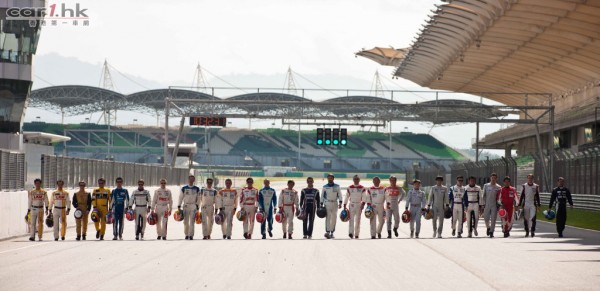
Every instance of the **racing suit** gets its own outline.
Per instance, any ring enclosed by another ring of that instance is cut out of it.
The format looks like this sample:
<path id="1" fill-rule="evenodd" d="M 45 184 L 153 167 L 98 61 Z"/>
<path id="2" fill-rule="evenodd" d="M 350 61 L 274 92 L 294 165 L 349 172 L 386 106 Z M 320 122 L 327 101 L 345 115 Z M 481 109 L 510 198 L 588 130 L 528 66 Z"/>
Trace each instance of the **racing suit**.
<path id="1" fill-rule="evenodd" d="M 420 231 L 421 223 L 421 211 L 425 208 L 426 202 L 425 192 L 422 190 L 412 188 L 414 189 L 409 190 L 406 201 L 406 205 L 405 208 L 410 210 L 411 215 L 410 226 L 411 234 L 411 238 L 414 233 L 418 239 Z M 415 222 L 416 224 L 416 231 L 415 228 Z"/>
<path id="2" fill-rule="evenodd" d="M 478 232 L 477 230 L 480 208 L 479 204 L 481 200 L 481 187 L 477 185 L 472 186 L 467 185 L 465 194 L 463 197 L 464 205 L 467 209 L 466 214 L 467 212 L 467 221 L 469 237 L 471 237 L 474 231 L 475 236 L 478 236 Z"/>
<path id="3" fill-rule="evenodd" d="M 218 192 L 218 196 L 216 205 L 224 214 L 224 220 L 221 225 L 223 235 L 230 239 L 232 232 L 233 215 L 234 216 L 237 205 L 238 194 L 236 189 L 231 188 L 229 189 L 222 189 Z"/>
<path id="4" fill-rule="evenodd" d="M 370 232 L 372 237 L 376 237 L 376 233 L 380 238 L 384 222 L 384 212 L 385 192 L 385 188 L 380 186 L 379 187 L 371 186 L 367 191 L 367 204 L 372 207 L 373 215 L 370 220 Z"/>
<path id="5" fill-rule="evenodd" d="M 83 235 L 84 241 L 85 239 L 87 230 L 89 213 L 91 209 L 91 204 L 92 200 L 90 192 L 84 192 L 82 193 L 78 192 L 73 194 L 72 203 L 73 207 L 82 211 L 82 216 L 80 219 L 76 219 L 76 229 L 77 237 Z"/>
<path id="6" fill-rule="evenodd" d="M 178 208 L 182 208 L 181 207 L 183 203 L 184 233 L 187 238 L 193 239 L 194 234 L 195 230 L 195 215 L 199 208 L 201 197 L 199 193 L 200 192 L 200 188 L 194 185 L 187 185 L 182 187 L 180 195 L 178 201 Z"/>
<path id="7" fill-rule="evenodd" d="M 305 214 L 305 218 L 303 221 L 303 235 L 308 237 L 312 237 L 316 209 L 320 203 L 320 198 L 319 191 L 315 188 L 306 188 L 301 191 L 300 206 L 302 210 Z"/>
<path id="8" fill-rule="evenodd" d="M 168 219 L 173 207 L 173 200 L 171 190 L 159 188 L 154 191 L 154 195 L 152 201 L 152 210 L 157 214 L 157 218 L 156 225 L 157 235 L 162 238 L 166 238 L 167 232 Z"/>
<path id="9" fill-rule="evenodd" d="M 326 233 L 331 233 L 332 235 L 335 231 L 337 215 L 338 210 L 339 206 L 342 202 L 342 197 L 341 190 L 339 185 L 334 183 L 330 184 L 324 185 L 322 190 L 323 196 L 323 202 L 326 208 Z"/>
<path id="10" fill-rule="evenodd" d="M 41 240 L 43 233 L 44 207 L 48 210 L 49 202 L 47 192 L 43 189 L 38 190 L 34 189 L 28 193 L 28 212 L 31 212 L 30 225 L 30 240 L 34 239 L 36 231 L 38 232 L 38 239 Z"/>
<path id="11" fill-rule="evenodd" d="M 244 209 L 246 213 L 246 217 L 243 222 L 243 226 L 244 234 L 247 234 L 249 239 L 253 233 L 255 217 L 258 203 L 258 189 L 253 187 L 251 188 L 246 187 L 242 189 L 240 197 L 240 206 Z"/>
<path id="12" fill-rule="evenodd" d="M 464 210 L 463 197 L 465 194 L 465 186 L 454 185 L 450 188 L 449 197 L 450 202 L 452 206 L 452 224 L 453 234 L 456 230 L 456 225 L 458 222 L 458 235 L 462 234 L 463 230 L 463 215 Z"/>
<path id="13" fill-rule="evenodd" d="M 522 187 L 522 192 L 520 197 L 519 206 L 523 207 L 524 213 L 524 228 L 526 232 L 527 237 L 531 231 L 532 236 L 536 235 L 535 234 L 536 226 L 536 218 L 537 210 L 541 205 L 539 193 L 539 187 L 536 183 L 531 184 L 525 183 Z"/>
<path id="14" fill-rule="evenodd" d="M 443 231 L 444 215 L 445 206 L 449 206 L 448 188 L 445 186 L 436 186 L 431 186 L 430 192 L 427 203 L 433 213 L 432 221 L 433 223 L 433 237 L 441 237 L 442 231 Z"/>
<path id="15" fill-rule="evenodd" d="M 59 238 L 59 224 L 63 226 L 60 229 L 60 236 L 64 241 L 66 231 L 67 223 L 67 216 L 70 211 L 71 199 L 70 201 L 69 193 L 63 190 L 56 190 L 51 194 L 49 206 L 53 216 L 54 224 L 53 228 L 55 241 Z"/>
<path id="16" fill-rule="evenodd" d="M 99 234 L 102 238 L 105 234 L 106 228 L 106 216 L 108 212 L 108 207 L 111 202 L 111 193 L 110 189 L 103 187 L 99 188 L 95 188 L 92 194 L 92 204 L 93 208 L 98 209 L 100 218 L 98 222 L 94 222 L 97 233 L 97 239 Z"/>
<path id="17" fill-rule="evenodd" d="M 488 231 L 487 235 L 493 238 L 493 233 L 495 229 L 497 218 L 497 211 L 498 213 L 497 205 L 497 201 L 502 187 L 497 184 L 486 183 L 483 188 L 483 193 L 482 198 L 480 201 L 484 207 L 484 219 L 486 227 Z"/>
<path id="18" fill-rule="evenodd" d="M 283 234 L 289 233 L 290 239 L 293 232 L 293 222 L 294 218 L 295 210 L 299 208 L 299 201 L 298 192 L 293 189 L 283 189 L 281 192 L 278 206 L 280 210 L 283 209 L 284 217 L 282 223 Z"/>
<path id="19" fill-rule="evenodd" d="M 392 215 L 394 219 L 394 224 L 393 229 L 396 230 L 398 229 L 400 220 L 399 205 L 402 200 L 404 196 L 404 190 L 399 187 L 387 187 L 385 190 L 385 198 L 387 206 L 387 227 L 388 233 L 391 233 L 392 227 Z"/>
<path id="20" fill-rule="evenodd" d="M 273 214 L 277 205 L 277 197 L 276 192 L 273 188 L 269 187 L 265 187 L 259 191 L 259 195 L 258 202 L 260 211 L 264 212 L 265 218 L 261 225 L 261 234 L 265 236 L 268 226 L 268 232 L 271 232 L 273 228 Z"/>
<path id="21" fill-rule="evenodd" d="M 149 191 L 145 189 L 140 191 L 139 188 L 132 192 L 131 199 L 129 203 L 130 209 L 135 203 L 135 229 L 136 239 L 140 234 L 142 239 L 144 236 L 146 224 L 146 219 L 148 212 L 151 207 L 151 197 Z"/>
<path id="22" fill-rule="evenodd" d="M 118 238 L 116 237 L 122 238 L 123 231 L 124 225 L 124 215 L 126 206 L 129 204 L 129 194 L 127 189 L 121 188 L 116 188 L 112 191 L 111 198 L 111 206 L 110 208 L 114 215 L 115 219 L 113 226 L 113 231 L 114 239 Z"/>
<path id="23" fill-rule="evenodd" d="M 565 227 L 567 216 L 566 206 L 567 202 L 572 206 L 573 206 L 572 196 L 570 190 L 565 187 L 557 187 L 553 189 L 549 205 L 549 208 L 552 209 L 555 201 L 557 202 L 556 221 L 556 228 L 559 235 L 561 238 Z"/>
<path id="24" fill-rule="evenodd" d="M 518 199 L 517 195 L 517 191 L 514 187 L 510 186 L 508 187 L 504 186 L 501 190 L 498 202 L 507 212 L 506 217 L 501 219 L 502 223 L 502 229 L 506 236 L 508 235 L 512 227 L 514 210 L 514 206 L 516 205 L 516 199 Z"/>
<path id="25" fill-rule="evenodd" d="M 361 185 L 351 185 L 347 188 L 347 192 L 344 201 L 344 209 L 350 201 L 349 210 L 350 221 L 349 224 L 349 235 L 358 238 L 360 231 L 361 213 L 364 206 L 363 197 L 366 191 L 366 189 Z"/>
<path id="26" fill-rule="evenodd" d="M 214 222 L 215 207 L 216 201 L 217 191 L 212 188 L 202 188 L 200 193 L 201 197 L 201 202 L 202 224 L 202 228 L 203 236 L 208 237 L 211 235 Z"/>

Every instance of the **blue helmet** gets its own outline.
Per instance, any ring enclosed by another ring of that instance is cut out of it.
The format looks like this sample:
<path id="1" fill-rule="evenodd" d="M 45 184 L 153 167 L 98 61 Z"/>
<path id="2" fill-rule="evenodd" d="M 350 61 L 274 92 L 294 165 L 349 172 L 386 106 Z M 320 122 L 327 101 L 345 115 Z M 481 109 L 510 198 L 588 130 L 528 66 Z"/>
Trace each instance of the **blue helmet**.
<path id="1" fill-rule="evenodd" d="M 547 219 L 551 220 L 555 218 L 556 216 L 556 214 L 554 210 L 548 209 L 550 210 L 547 210 L 543 211 L 543 213 L 546 218 Z"/>
<path id="2" fill-rule="evenodd" d="M 346 222 L 350 220 L 349 211 L 347 209 L 343 209 L 340 213 L 340 218 L 342 222 Z"/>

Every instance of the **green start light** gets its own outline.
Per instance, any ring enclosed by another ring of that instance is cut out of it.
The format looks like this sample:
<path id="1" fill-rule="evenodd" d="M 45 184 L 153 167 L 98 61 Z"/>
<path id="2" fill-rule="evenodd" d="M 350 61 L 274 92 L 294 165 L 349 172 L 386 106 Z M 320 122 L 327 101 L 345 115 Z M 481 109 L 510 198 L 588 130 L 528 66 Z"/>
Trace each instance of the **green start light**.
<path id="1" fill-rule="evenodd" d="M 318 145 L 322 145 L 323 144 L 323 140 L 318 140 L 317 143 Z"/>
<path id="2" fill-rule="evenodd" d="M 347 141 L 345 140 L 341 140 L 341 145 L 346 145 L 347 143 Z"/>
<path id="3" fill-rule="evenodd" d="M 338 145 L 339 143 L 339 141 L 338 140 L 334 140 L 333 143 L 334 145 Z"/>
<path id="4" fill-rule="evenodd" d="M 326 144 L 329 145 L 331 144 L 331 141 L 330 140 L 326 140 Z"/>

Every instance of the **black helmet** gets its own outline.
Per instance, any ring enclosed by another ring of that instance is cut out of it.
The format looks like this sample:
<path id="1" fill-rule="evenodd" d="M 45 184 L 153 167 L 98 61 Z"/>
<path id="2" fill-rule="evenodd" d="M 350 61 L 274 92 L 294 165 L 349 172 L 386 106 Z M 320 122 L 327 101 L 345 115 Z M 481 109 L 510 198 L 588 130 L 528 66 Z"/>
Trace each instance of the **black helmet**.
<path id="1" fill-rule="evenodd" d="M 450 207 L 446 207 L 444 211 L 444 216 L 447 220 L 448 219 L 452 217 L 452 211 Z"/>
<path id="2" fill-rule="evenodd" d="M 52 214 L 49 214 L 46 218 L 45 223 L 48 228 L 49 226 L 49 228 L 54 226 L 54 223 Z"/>
<path id="3" fill-rule="evenodd" d="M 327 211 L 325 207 L 322 206 L 317 208 L 316 213 L 319 218 L 325 218 L 327 213 Z"/>

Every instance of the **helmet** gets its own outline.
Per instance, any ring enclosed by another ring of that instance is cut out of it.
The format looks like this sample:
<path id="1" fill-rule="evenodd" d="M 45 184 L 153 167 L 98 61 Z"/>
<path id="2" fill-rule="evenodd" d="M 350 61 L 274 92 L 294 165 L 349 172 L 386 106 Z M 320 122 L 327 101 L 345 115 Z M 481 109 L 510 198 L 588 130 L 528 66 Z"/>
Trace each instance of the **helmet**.
<path id="1" fill-rule="evenodd" d="M 296 217 L 300 220 L 305 220 L 306 218 L 306 211 L 305 211 L 302 209 L 298 209 L 296 212 Z"/>
<path id="2" fill-rule="evenodd" d="M 264 221 L 265 216 L 264 212 L 257 212 L 256 215 L 256 221 L 259 223 L 263 223 Z"/>
<path id="3" fill-rule="evenodd" d="M 347 209 L 343 209 L 340 213 L 340 218 L 342 222 L 346 222 L 350 220 L 350 218 L 349 211 Z"/>
<path id="4" fill-rule="evenodd" d="M 432 209 L 428 209 L 430 210 L 426 211 L 425 216 L 424 216 L 426 220 L 429 220 L 433 218 L 433 211 Z"/>
<path id="5" fill-rule="evenodd" d="M 109 211 L 106 216 L 106 222 L 107 224 L 111 224 L 114 223 L 115 219 L 114 217 L 114 213 L 110 211 Z"/>
<path id="6" fill-rule="evenodd" d="M 94 222 L 99 222 L 100 220 L 100 214 L 98 209 L 94 209 L 91 214 L 91 220 Z"/>
<path id="7" fill-rule="evenodd" d="M 275 216 L 275 220 L 279 223 L 282 223 L 284 218 L 285 218 L 285 214 L 282 212 L 277 212 Z"/>
<path id="8" fill-rule="evenodd" d="M 243 209 L 239 210 L 236 214 L 236 218 L 240 221 L 244 221 L 246 219 L 246 215 L 247 215 L 245 210 Z"/>
<path id="9" fill-rule="evenodd" d="M 452 217 L 452 209 L 450 207 L 446 207 L 444 211 L 444 216 L 447 220 L 448 219 Z"/>
<path id="10" fill-rule="evenodd" d="M 402 215 L 402 218 L 401 218 L 404 223 L 409 223 L 411 219 L 411 212 L 409 210 L 405 210 Z"/>
<path id="11" fill-rule="evenodd" d="M 125 215 L 127 220 L 129 221 L 133 221 L 135 218 L 135 214 L 133 210 L 132 209 L 128 209 L 130 210 L 127 210 L 126 215 Z"/>
<path id="12" fill-rule="evenodd" d="M 158 219 L 158 215 L 154 212 L 150 212 L 147 217 L 147 221 L 149 225 L 155 225 Z"/>
<path id="13" fill-rule="evenodd" d="M 500 208 L 498 211 L 498 216 L 503 219 L 506 219 L 507 215 L 507 212 L 504 208 Z"/>
<path id="14" fill-rule="evenodd" d="M 76 209 L 74 212 L 74 217 L 77 219 L 81 219 L 83 217 L 83 213 L 80 209 Z"/>
<path id="15" fill-rule="evenodd" d="M 48 228 L 49 226 L 49 228 L 54 226 L 54 223 L 52 214 L 49 214 L 46 218 L 45 223 Z"/>
<path id="16" fill-rule="evenodd" d="M 325 218 L 327 213 L 327 211 L 325 207 L 322 206 L 317 208 L 316 215 L 320 218 Z"/>
<path id="17" fill-rule="evenodd" d="M 373 216 L 373 210 L 372 206 L 368 205 L 365 210 L 364 213 L 364 214 L 367 219 L 371 219 Z"/>
<path id="18" fill-rule="evenodd" d="M 183 211 L 179 209 L 178 209 L 174 212 L 173 216 L 175 221 L 183 221 L 184 217 L 183 219 Z"/>
<path id="19" fill-rule="evenodd" d="M 550 210 L 544 210 L 543 213 L 546 218 L 547 219 L 551 220 L 555 218 L 556 216 L 556 214 L 554 210 L 548 209 Z"/>
<path id="20" fill-rule="evenodd" d="M 219 213 L 215 215 L 214 219 L 216 224 L 219 225 L 221 225 L 224 220 L 224 216 L 223 213 L 219 212 Z"/>
<path id="21" fill-rule="evenodd" d="M 466 211 L 463 211 L 463 223 L 467 221 L 467 215 Z"/>
<path id="22" fill-rule="evenodd" d="M 25 221 L 28 225 L 31 219 L 31 213 L 29 213 L 25 215 Z"/>
<path id="23" fill-rule="evenodd" d="M 199 212 L 196 212 L 194 219 L 195 219 L 195 223 L 197 224 L 201 224 L 202 222 L 202 212 L 198 211 Z"/>

